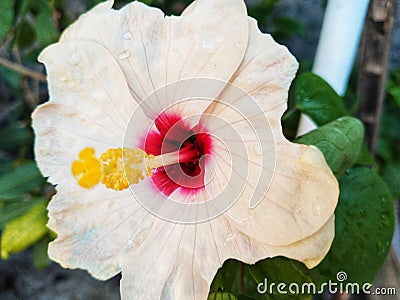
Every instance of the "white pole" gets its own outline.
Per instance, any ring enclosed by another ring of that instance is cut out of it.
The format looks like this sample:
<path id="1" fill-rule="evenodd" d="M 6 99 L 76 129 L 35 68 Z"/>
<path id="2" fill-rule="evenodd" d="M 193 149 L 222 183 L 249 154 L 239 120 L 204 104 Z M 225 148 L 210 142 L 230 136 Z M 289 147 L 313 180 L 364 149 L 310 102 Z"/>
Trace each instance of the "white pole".
<path id="1" fill-rule="evenodd" d="M 363 26 L 368 7 L 369 0 L 329 0 L 324 18 L 312 71 L 327 81 L 341 97 L 345 94 L 354 61 L 356 55 Z M 308 116 L 301 115 L 297 136 L 302 135 L 316 128 L 315 124 Z"/>

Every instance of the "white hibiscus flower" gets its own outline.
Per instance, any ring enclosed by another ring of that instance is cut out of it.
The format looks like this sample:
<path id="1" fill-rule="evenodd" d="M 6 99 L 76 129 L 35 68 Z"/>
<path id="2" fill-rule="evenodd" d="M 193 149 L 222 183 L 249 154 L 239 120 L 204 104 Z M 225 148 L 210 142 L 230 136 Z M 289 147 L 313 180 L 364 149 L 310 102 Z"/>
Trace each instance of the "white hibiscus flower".
<path id="1" fill-rule="evenodd" d="M 59 235 L 49 246 L 49 257 L 66 267 L 87 269 L 94 277 L 105 280 L 122 271 L 121 292 L 123 299 L 206 299 L 214 276 L 225 260 L 232 258 L 251 264 L 265 258 L 281 255 L 304 262 L 309 268 L 318 264 L 328 251 L 334 236 L 334 211 L 338 197 L 338 184 L 319 150 L 314 147 L 289 143 L 283 136 L 280 121 L 285 110 L 288 89 L 297 69 L 297 62 L 286 48 L 275 43 L 271 37 L 260 32 L 255 21 L 247 16 L 243 0 L 195 0 L 180 17 L 166 16 L 160 11 L 136 1 L 119 10 L 112 9 L 113 1 L 104 2 L 82 16 L 64 32 L 59 42 L 45 49 L 38 58 L 47 66 L 50 101 L 37 108 L 32 117 L 36 136 L 35 147 L 36 159 L 41 170 L 56 187 L 57 193 L 49 204 L 49 227 Z"/>

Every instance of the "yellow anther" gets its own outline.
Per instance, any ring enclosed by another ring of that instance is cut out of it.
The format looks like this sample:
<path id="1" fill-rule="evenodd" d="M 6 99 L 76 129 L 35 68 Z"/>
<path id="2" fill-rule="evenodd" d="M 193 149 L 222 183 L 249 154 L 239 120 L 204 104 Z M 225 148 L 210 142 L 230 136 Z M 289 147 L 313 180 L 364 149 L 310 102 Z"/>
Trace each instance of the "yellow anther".
<path id="1" fill-rule="evenodd" d="M 95 157 L 95 150 L 92 148 L 84 148 L 79 154 L 79 159 L 72 162 L 71 169 L 72 173 L 77 180 L 79 185 L 84 188 L 91 188 L 101 182 L 108 188 L 116 190 L 123 190 L 127 188 L 132 184 L 137 184 L 147 176 L 149 177 L 152 175 L 151 170 L 166 165 L 177 163 L 179 162 L 179 151 L 172 153 L 155 157 L 138 148 L 134 149 L 124 148 L 109 149 L 101 155 L 99 159 Z"/>
<path id="2" fill-rule="evenodd" d="M 102 182 L 107 188 L 111 188 L 117 190 L 122 190 L 128 188 L 130 184 L 138 184 L 140 180 L 143 180 L 145 175 L 147 176 L 151 176 L 151 172 L 150 168 L 146 167 L 146 159 L 150 159 L 150 156 L 144 151 L 140 149 L 120 148 L 116 149 L 109 149 L 99 157 L 103 168 L 103 177 Z"/>
<path id="3" fill-rule="evenodd" d="M 98 159 L 94 156 L 95 152 L 93 148 L 84 148 L 79 154 L 79 159 L 81 160 L 76 160 L 72 162 L 71 169 L 72 173 L 77 180 L 80 186 L 86 188 L 92 188 L 100 182 L 102 175 L 101 165 Z"/>

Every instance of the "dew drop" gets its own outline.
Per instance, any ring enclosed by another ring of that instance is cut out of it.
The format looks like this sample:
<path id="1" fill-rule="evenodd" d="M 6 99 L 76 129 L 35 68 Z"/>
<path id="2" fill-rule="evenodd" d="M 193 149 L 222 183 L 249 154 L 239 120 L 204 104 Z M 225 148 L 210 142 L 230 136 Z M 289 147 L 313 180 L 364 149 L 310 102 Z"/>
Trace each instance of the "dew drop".
<path id="1" fill-rule="evenodd" d="M 382 213 L 384 214 L 381 214 L 381 221 L 384 226 L 388 227 L 390 225 L 390 221 L 388 215 L 386 213 Z"/>
<path id="2" fill-rule="evenodd" d="M 295 209 L 295 214 L 297 214 L 301 212 L 302 208 L 299 206 L 298 205 Z"/>
<path id="3" fill-rule="evenodd" d="M 247 81 L 247 82 L 250 86 L 253 82 L 252 79 L 248 78 Z"/>
<path id="4" fill-rule="evenodd" d="M 133 241 L 129 239 L 127 242 L 127 247 L 132 247 L 133 243 Z"/>
<path id="5" fill-rule="evenodd" d="M 224 247 L 225 246 L 229 243 L 235 239 L 235 235 L 229 235 L 226 239 L 224 243 Z"/>
<path id="6" fill-rule="evenodd" d="M 238 42 L 234 45 L 237 47 L 241 47 L 242 45 L 242 43 L 240 42 Z"/>
<path id="7" fill-rule="evenodd" d="M 382 250 L 383 246 L 383 243 L 381 241 L 377 241 L 376 244 L 376 248 L 378 251 Z"/>
<path id="8" fill-rule="evenodd" d="M 260 143 L 256 143 L 254 146 L 254 150 L 256 154 L 257 155 L 261 156 L 263 153 L 262 147 Z"/>
<path id="9" fill-rule="evenodd" d="M 122 34 L 122 38 L 125 40 L 130 40 L 132 37 L 132 35 L 130 31 L 127 31 Z"/>
<path id="10" fill-rule="evenodd" d="M 361 208 L 359 209 L 359 213 L 361 216 L 365 216 L 365 210 Z"/>
<path id="11" fill-rule="evenodd" d="M 216 52 L 215 51 L 217 47 L 217 43 L 213 42 L 205 41 L 207 40 L 202 40 L 202 48 L 203 48 L 205 52 L 210 53 Z"/>
<path id="12" fill-rule="evenodd" d="M 68 55 L 67 60 L 68 64 L 72 66 L 78 64 L 79 60 L 79 56 L 74 52 L 71 52 L 69 56 Z"/>
<path id="13" fill-rule="evenodd" d="M 121 52 L 118 56 L 118 57 L 120 60 L 127 59 L 130 55 L 128 51 L 125 51 Z"/>
<path id="14" fill-rule="evenodd" d="M 322 215 L 321 214 L 321 209 L 320 204 L 315 202 L 313 205 L 313 213 L 318 216 Z"/>

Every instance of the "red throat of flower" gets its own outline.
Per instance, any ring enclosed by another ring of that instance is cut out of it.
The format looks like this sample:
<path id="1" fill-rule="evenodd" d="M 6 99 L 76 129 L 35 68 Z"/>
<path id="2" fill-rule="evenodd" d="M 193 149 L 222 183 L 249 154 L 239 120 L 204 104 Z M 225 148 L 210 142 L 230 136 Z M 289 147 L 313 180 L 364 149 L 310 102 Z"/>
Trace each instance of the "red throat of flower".
<path id="1" fill-rule="evenodd" d="M 208 156 L 212 151 L 212 141 L 210 136 L 200 124 L 192 128 L 182 117 L 176 114 L 163 113 L 156 118 L 155 123 L 155 128 L 150 131 L 145 138 L 144 145 L 144 150 L 149 154 L 156 156 L 177 151 L 179 151 L 179 163 L 157 168 L 152 175 L 151 179 L 161 193 L 167 196 L 179 188 L 182 193 L 196 193 L 205 187 L 204 177 L 206 165 L 208 161 Z"/>

